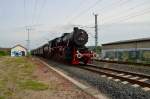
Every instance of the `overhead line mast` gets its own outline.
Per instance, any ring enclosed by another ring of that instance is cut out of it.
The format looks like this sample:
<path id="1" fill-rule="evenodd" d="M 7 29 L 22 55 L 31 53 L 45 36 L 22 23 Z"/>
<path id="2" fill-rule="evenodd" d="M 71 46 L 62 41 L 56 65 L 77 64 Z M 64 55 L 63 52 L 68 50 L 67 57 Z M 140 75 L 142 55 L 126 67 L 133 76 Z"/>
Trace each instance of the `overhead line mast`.
<path id="1" fill-rule="evenodd" d="M 26 30 L 28 34 L 27 44 L 27 48 L 29 54 L 30 52 L 30 35 L 31 27 L 26 27 Z"/>
<path id="2" fill-rule="evenodd" d="M 97 18 L 98 14 L 94 14 L 95 18 L 95 50 L 97 53 L 98 47 L 97 49 L 98 43 L 98 27 Z"/>

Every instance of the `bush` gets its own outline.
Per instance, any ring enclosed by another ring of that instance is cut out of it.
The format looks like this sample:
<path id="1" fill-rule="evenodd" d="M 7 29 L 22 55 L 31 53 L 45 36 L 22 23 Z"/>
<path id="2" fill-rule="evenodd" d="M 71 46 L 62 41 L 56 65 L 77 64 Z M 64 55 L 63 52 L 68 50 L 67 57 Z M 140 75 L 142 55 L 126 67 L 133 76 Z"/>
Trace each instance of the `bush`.
<path id="1" fill-rule="evenodd" d="M 101 46 L 97 46 L 97 48 L 96 50 L 94 46 L 93 50 L 95 53 L 97 51 L 98 54 L 102 53 L 101 52 Z"/>
<path id="2" fill-rule="evenodd" d="M 4 56 L 8 55 L 8 53 L 4 51 L 0 51 L 0 56 Z"/>

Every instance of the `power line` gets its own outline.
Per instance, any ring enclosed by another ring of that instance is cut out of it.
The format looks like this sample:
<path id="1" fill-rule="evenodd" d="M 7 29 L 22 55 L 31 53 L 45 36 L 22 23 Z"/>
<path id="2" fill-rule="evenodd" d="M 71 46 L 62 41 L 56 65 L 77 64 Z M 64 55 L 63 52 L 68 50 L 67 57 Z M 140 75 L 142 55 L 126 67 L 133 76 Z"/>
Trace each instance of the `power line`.
<path id="1" fill-rule="evenodd" d="M 107 7 L 108 10 L 108 7 L 119 7 L 119 6 L 117 6 L 117 5 L 122 5 L 128 2 L 128 1 L 130 1 L 130 0 L 127 0 L 127 1 L 122 1 L 123 0 L 115 1 L 115 2 L 110 3 L 111 4 L 105 5 L 103 8 L 101 8 L 97 10 L 97 13 L 98 11 L 103 11 Z M 116 4 L 118 4 L 116 5 Z M 112 10 L 112 9 L 111 9 Z"/>
<path id="2" fill-rule="evenodd" d="M 69 15 L 64 18 L 67 19 L 70 17 L 73 17 L 75 11 L 77 11 L 81 8 L 84 3 L 85 5 L 85 1 L 83 0 L 81 0 L 81 3 L 80 1 L 78 7 L 76 7 L 72 12 L 74 13 L 71 15 Z M 86 0 L 86 2 L 87 2 L 87 1 Z"/>
<path id="3" fill-rule="evenodd" d="M 143 11 L 145 12 L 140 13 L 130 16 L 129 16 L 124 19 L 119 21 L 124 21 L 132 19 L 136 17 L 137 17 L 150 13 L 150 9 L 147 11 Z"/>
<path id="4" fill-rule="evenodd" d="M 23 1 L 24 5 L 23 4 L 24 8 L 24 21 L 25 27 L 27 25 L 26 20 L 27 20 L 26 17 L 27 19 L 26 12 L 26 1 L 25 3 L 26 0 Z"/>
<path id="5" fill-rule="evenodd" d="M 85 13 L 89 11 L 89 10 L 93 8 L 101 1 L 103 0 L 97 0 L 95 3 L 88 8 L 79 13 L 71 19 L 68 23 L 73 20 L 76 19 L 76 20 L 80 17 Z M 118 0 L 120 1 L 118 3 L 117 1 L 117 5 L 119 4 L 120 5 L 122 5 L 130 1 L 131 0 L 127 0 L 122 2 L 122 0 Z M 115 3 L 116 4 L 116 2 L 114 2 L 109 5 L 113 5 L 113 7 Z M 102 10 L 106 7 L 104 7 L 99 10 Z M 116 7 L 117 7 L 116 5 L 115 8 Z M 108 5 L 107 4 L 107 6 L 108 6 Z"/>
<path id="6" fill-rule="evenodd" d="M 76 19 L 77 19 L 87 12 L 91 9 L 95 7 L 100 1 L 101 1 L 103 0 L 97 0 L 96 2 L 86 9 L 79 13 L 71 19 L 68 23 L 73 20 Z"/>
<path id="7" fill-rule="evenodd" d="M 122 11 L 122 12 L 130 12 L 137 8 L 135 8 L 140 6 L 141 7 L 146 5 L 144 5 L 146 2 L 143 2 L 142 4 L 138 4 L 133 6 L 127 9 L 125 11 Z M 118 14 L 117 17 L 115 15 L 114 16 L 112 15 L 113 16 L 105 17 L 103 18 L 104 21 L 106 19 L 107 21 L 106 22 L 110 22 L 108 20 L 114 20 L 114 19 L 117 19 L 118 20 L 120 17 L 118 17 Z M 119 16 L 122 16 L 122 14 L 119 15 Z M 131 13 L 129 13 L 127 16 Z M 105 22 L 105 21 L 104 22 Z"/>
<path id="8" fill-rule="evenodd" d="M 43 2 L 39 11 L 39 13 L 37 17 L 37 20 L 35 24 L 38 24 L 38 22 L 40 18 L 40 17 L 42 14 L 42 10 L 43 10 L 47 0 L 43 0 Z"/>
<path id="9" fill-rule="evenodd" d="M 33 7 L 34 7 L 33 10 L 32 22 L 32 26 L 34 24 L 36 13 L 37 8 L 38 0 L 35 0 L 35 3 Z"/>
<path id="10" fill-rule="evenodd" d="M 127 20 L 140 16 L 147 14 L 149 11 L 150 13 L 150 8 L 146 9 L 145 9 L 141 11 L 140 12 L 142 13 L 138 13 L 136 12 L 131 14 L 133 15 L 127 15 L 122 17 L 116 18 L 116 20 L 113 19 L 114 22 L 113 22 L 110 24 L 122 21 Z M 120 20 L 119 21 L 119 19 L 120 19 Z"/>

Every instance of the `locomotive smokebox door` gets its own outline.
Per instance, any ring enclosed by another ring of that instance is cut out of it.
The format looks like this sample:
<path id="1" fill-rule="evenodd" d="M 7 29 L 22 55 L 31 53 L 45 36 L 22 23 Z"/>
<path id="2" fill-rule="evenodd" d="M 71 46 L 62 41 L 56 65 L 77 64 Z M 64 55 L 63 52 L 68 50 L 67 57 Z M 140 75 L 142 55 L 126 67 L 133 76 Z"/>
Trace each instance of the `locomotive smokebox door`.
<path id="1" fill-rule="evenodd" d="M 81 46 L 83 46 L 87 43 L 88 39 L 88 35 L 84 30 L 80 29 L 77 28 L 74 32 L 73 37 L 73 41 L 74 41 L 76 45 Z"/>

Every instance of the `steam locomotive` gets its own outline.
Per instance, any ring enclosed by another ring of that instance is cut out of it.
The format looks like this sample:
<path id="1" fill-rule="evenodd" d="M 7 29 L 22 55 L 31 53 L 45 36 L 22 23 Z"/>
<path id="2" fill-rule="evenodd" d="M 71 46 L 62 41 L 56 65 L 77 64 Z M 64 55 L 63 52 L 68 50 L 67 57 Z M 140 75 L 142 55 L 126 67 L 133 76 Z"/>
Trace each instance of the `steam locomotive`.
<path id="1" fill-rule="evenodd" d="M 93 52 L 88 50 L 88 49 L 85 45 L 88 41 L 88 35 L 86 31 L 82 29 L 77 28 L 79 27 L 74 27 L 73 32 L 69 33 L 65 33 L 60 37 L 56 38 L 52 40 L 40 47 L 31 51 L 31 54 L 36 56 L 40 56 L 46 58 L 54 59 L 60 61 L 64 61 L 70 64 L 76 64 L 85 63 L 83 64 L 91 63 L 92 61 L 92 57 L 94 57 L 94 53 Z"/>

